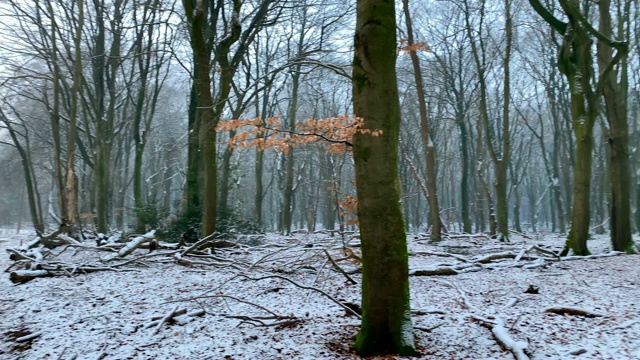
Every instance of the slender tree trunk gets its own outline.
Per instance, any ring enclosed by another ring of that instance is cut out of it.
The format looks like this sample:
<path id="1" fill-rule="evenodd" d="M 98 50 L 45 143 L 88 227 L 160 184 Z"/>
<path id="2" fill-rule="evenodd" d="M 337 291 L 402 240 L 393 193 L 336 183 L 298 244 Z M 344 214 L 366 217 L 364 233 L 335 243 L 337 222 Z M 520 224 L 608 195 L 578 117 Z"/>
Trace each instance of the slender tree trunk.
<path id="1" fill-rule="evenodd" d="M 51 20 L 51 59 L 53 74 L 53 107 L 51 110 L 51 125 L 54 148 L 54 171 L 55 185 L 57 193 L 58 207 L 62 219 L 67 218 L 67 207 L 64 186 L 62 162 L 62 152 L 60 130 L 60 103 L 61 93 L 60 95 L 61 85 L 60 72 L 58 60 L 57 33 L 57 24 L 51 2 L 47 2 L 47 6 L 49 11 L 49 16 Z"/>
<path id="2" fill-rule="evenodd" d="M 353 94 L 355 115 L 364 120 L 363 129 L 383 131 L 379 137 L 357 132 L 353 139 L 356 183 L 358 198 L 358 215 L 361 233 L 363 273 L 362 284 L 362 323 L 354 347 L 360 355 L 389 354 L 414 355 L 416 350 L 409 301 L 408 257 L 404 224 L 400 201 L 398 171 L 398 143 L 400 119 L 400 109 L 395 68 L 397 47 L 396 36 L 395 5 L 393 1 L 381 0 L 359 0 L 357 4 L 357 13 L 353 67 Z"/>
<path id="3" fill-rule="evenodd" d="M 79 105 L 78 101 L 82 77 L 82 35 L 84 23 L 84 0 L 77 0 L 77 20 L 74 39 L 75 54 L 74 55 L 74 67 L 73 82 L 71 90 L 71 101 L 69 119 L 69 124 L 67 150 L 67 169 L 65 190 L 66 190 L 68 225 L 68 233 L 72 236 L 77 236 L 76 227 L 79 223 L 78 206 L 77 176 L 75 172 L 75 155 L 77 131 L 77 121 Z"/>
<path id="4" fill-rule="evenodd" d="M 227 144 L 223 153 L 222 159 L 221 170 L 220 189 L 219 193 L 218 206 L 218 211 L 221 216 L 228 215 L 231 209 L 228 202 L 230 188 L 231 170 L 231 160 L 233 153 L 233 149 L 231 145 Z M 233 130 L 229 132 L 229 138 L 233 138 L 237 132 Z M 236 119 L 237 118 L 234 114 L 233 118 Z"/>
<path id="5" fill-rule="evenodd" d="M 257 222 L 260 226 L 263 226 L 263 219 L 262 215 L 263 209 L 264 192 L 263 185 L 263 175 L 264 151 L 260 149 L 256 149 L 255 172 L 256 186 L 254 216 Z"/>
<path id="6" fill-rule="evenodd" d="M 201 171 L 201 156 L 199 138 L 199 130 L 201 121 L 197 105 L 197 90 L 195 80 L 191 87 L 188 114 L 188 154 L 185 189 L 184 197 L 183 210 L 187 217 L 193 217 L 200 214 L 201 198 L 201 184 L 202 180 Z"/>
<path id="7" fill-rule="evenodd" d="M 611 209 L 611 240 L 613 249 L 617 251 L 634 252 L 631 231 L 631 210 L 630 206 L 631 188 L 631 179 L 629 155 L 629 142 L 627 112 L 627 75 L 626 54 L 619 63 L 621 84 L 618 80 L 617 72 L 613 74 L 604 80 L 603 92 L 605 103 L 606 116 L 609 126 L 609 136 L 608 140 L 610 159 L 609 166 L 612 198 Z M 610 5 L 610 0 L 600 0 L 598 4 L 600 11 L 599 31 L 606 37 L 611 38 L 613 33 L 611 24 Z M 597 45 L 597 53 L 598 67 L 604 69 L 612 60 L 612 47 L 600 40 Z"/>
<path id="8" fill-rule="evenodd" d="M 469 164 L 469 147 L 467 138 L 468 134 L 463 114 L 457 112 L 456 114 L 458 127 L 460 132 L 461 152 L 461 163 L 462 163 L 460 188 L 461 196 L 461 200 L 460 204 L 461 208 L 461 214 L 463 225 L 463 232 L 468 233 L 472 233 L 472 224 L 469 211 L 471 205 L 469 197 L 469 194 L 471 190 L 469 180 L 470 167 Z"/>
<path id="9" fill-rule="evenodd" d="M 428 117 L 427 107 L 421 68 L 420 62 L 416 48 L 409 51 L 414 73 L 414 78 L 419 105 L 421 137 L 425 153 L 427 174 L 426 185 L 428 194 L 427 198 L 430 206 L 431 231 L 430 236 L 432 241 L 440 241 L 442 234 L 442 223 L 440 217 L 440 210 L 438 201 L 437 186 L 437 175 L 436 150 L 432 139 Z M 409 6 L 409 0 L 403 0 L 404 13 L 407 30 L 407 45 L 410 47 L 414 46 L 413 29 Z"/>
<path id="10" fill-rule="evenodd" d="M 294 151 L 293 147 L 289 147 L 286 154 L 285 167 L 286 172 L 282 203 L 282 217 L 280 231 L 284 234 L 289 234 L 291 230 L 294 201 Z M 300 73 L 301 68 L 298 64 L 295 68 L 292 81 L 292 87 L 291 102 L 289 107 L 288 122 L 288 129 L 291 133 L 295 133 L 295 126 L 297 111 L 298 89 L 299 89 Z M 301 50 L 301 46 L 303 39 L 302 34 L 301 36 L 299 50 Z"/>

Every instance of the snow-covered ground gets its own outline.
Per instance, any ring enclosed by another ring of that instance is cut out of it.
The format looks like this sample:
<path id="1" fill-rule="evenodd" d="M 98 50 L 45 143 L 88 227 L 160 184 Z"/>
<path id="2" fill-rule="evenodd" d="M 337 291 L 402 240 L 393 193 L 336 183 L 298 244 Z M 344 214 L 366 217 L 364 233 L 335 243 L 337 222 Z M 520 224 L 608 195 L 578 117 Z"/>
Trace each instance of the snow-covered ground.
<path id="1" fill-rule="evenodd" d="M 6 271 L 0 278 L 0 359 L 357 359 L 349 347 L 358 329 L 359 320 L 328 298 L 325 294 L 341 302 L 360 303 L 360 274 L 350 275 L 358 284 L 351 284 L 344 274 L 334 270 L 325 252 L 325 248 L 345 271 L 356 269 L 359 264 L 341 251 L 342 240 L 323 234 L 300 234 L 289 237 L 268 235 L 261 246 L 235 248 L 219 251 L 217 265 L 180 265 L 170 256 L 155 256 L 126 267 L 132 271 L 104 271 L 80 275 L 37 278 L 20 286 L 12 284 Z M 640 255 L 626 255 L 563 261 L 506 258 L 485 263 L 476 261 L 485 255 L 508 252 L 515 255 L 534 244 L 553 249 L 561 248 L 564 239 L 555 235 L 525 237 L 514 235 L 509 245 L 482 237 L 459 237 L 430 246 L 423 235 L 408 236 L 411 266 L 413 270 L 449 267 L 460 273 L 452 276 L 411 276 L 411 299 L 421 359 L 513 359 L 515 355 L 500 346 L 482 319 L 502 323 L 513 341 L 528 343 L 528 354 L 534 359 L 640 359 Z M 59 247 L 53 251 L 61 262 L 82 265 L 107 255 L 101 252 Z M 5 270 L 13 263 L 4 251 L 34 237 L 27 235 L 9 235 L 5 232 L 0 239 L 0 265 Z M 204 316 L 180 316 L 176 322 L 161 326 L 153 325 L 152 318 L 164 316 L 177 308 L 190 312 L 205 310 Z M 555 314 L 545 311 L 553 307 L 579 308 L 603 316 L 591 317 Z M 609 251 L 608 238 L 599 235 L 588 243 L 593 253 L 602 254 Z M 458 254 L 454 257 L 429 255 L 424 252 Z M 315 289 L 309 290 L 295 286 L 284 278 Z M 35 335 L 32 340 L 16 342 L 16 338 Z M 538 294 L 524 293 L 531 286 L 538 289 Z M 251 280 L 238 274 L 256 278 L 278 275 L 261 280 Z M 542 253 L 531 251 L 530 255 L 540 257 Z M 136 255 L 147 253 L 140 249 Z"/>

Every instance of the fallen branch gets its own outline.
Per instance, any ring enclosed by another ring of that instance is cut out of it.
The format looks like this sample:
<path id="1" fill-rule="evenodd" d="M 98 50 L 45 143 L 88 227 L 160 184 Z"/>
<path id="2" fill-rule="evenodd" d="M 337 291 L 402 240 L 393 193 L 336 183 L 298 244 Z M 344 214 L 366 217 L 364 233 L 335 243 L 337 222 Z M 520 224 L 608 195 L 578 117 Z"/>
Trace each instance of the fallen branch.
<path id="1" fill-rule="evenodd" d="M 508 331 L 504 326 L 502 320 L 498 318 L 491 320 L 476 316 L 472 316 L 473 319 L 479 322 L 484 326 L 491 330 L 494 337 L 502 347 L 512 352 L 517 360 L 530 360 L 529 356 L 525 353 L 529 343 L 522 341 L 515 341 L 510 335 Z"/>
<path id="2" fill-rule="evenodd" d="M 349 282 L 355 285 L 357 282 L 343 269 L 339 266 L 326 249 L 324 249 L 324 251 L 328 259 L 332 264 L 335 269 L 339 272 L 344 275 Z"/>
<path id="3" fill-rule="evenodd" d="M 544 312 L 557 314 L 562 315 L 566 315 L 581 316 L 589 318 L 600 317 L 605 315 L 599 313 L 593 312 L 585 309 L 573 307 L 555 306 L 556 307 L 551 307 L 544 310 Z"/>
<path id="4" fill-rule="evenodd" d="M 177 305 L 168 313 L 162 318 L 159 321 L 156 327 L 153 332 L 154 335 L 158 333 L 164 325 L 167 322 L 173 318 L 178 310 L 179 310 Z"/>
<path id="5" fill-rule="evenodd" d="M 130 241 L 122 248 L 115 254 L 111 254 L 104 258 L 103 261 L 111 261 L 128 255 L 134 251 L 144 243 L 151 241 L 155 238 L 155 229 L 145 234 L 137 237 Z"/>
<path id="6" fill-rule="evenodd" d="M 15 339 L 15 342 L 25 342 L 30 341 L 41 336 L 44 333 L 42 332 L 36 332 L 34 333 L 20 337 Z"/>
<path id="7" fill-rule="evenodd" d="M 279 316 L 259 317 L 254 317 L 243 315 L 233 315 L 223 314 L 224 317 L 242 320 L 238 326 L 244 323 L 248 323 L 255 326 L 262 326 L 266 327 L 277 326 L 283 326 L 292 325 L 301 322 L 301 320 L 293 316 L 289 316 L 283 317 Z M 264 322 L 263 320 L 278 320 L 273 322 L 269 323 Z"/>
<path id="8" fill-rule="evenodd" d="M 330 295 L 324 291 L 318 288 L 304 285 L 298 283 L 286 277 L 278 275 L 269 275 L 257 278 L 253 278 L 249 276 L 243 274 L 239 274 L 238 277 L 242 277 L 254 281 L 258 281 L 266 279 L 273 278 L 280 279 L 288 282 L 299 288 L 307 290 L 312 290 L 317 292 L 323 295 L 344 309 L 349 313 L 355 316 L 359 319 L 362 317 L 359 314 Z"/>
<path id="9" fill-rule="evenodd" d="M 216 232 L 213 233 L 199 240 L 190 246 L 180 253 L 181 258 L 182 257 L 208 243 L 219 236 L 220 234 Z"/>
<path id="10" fill-rule="evenodd" d="M 426 255 L 433 256 L 446 257 L 450 257 L 454 258 L 463 262 L 469 262 L 470 260 L 460 255 L 448 253 L 441 252 L 427 251 L 415 251 L 417 252 L 412 252 L 411 255 Z"/>
<path id="11" fill-rule="evenodd" d="M 180 323 L 179 318 L 187 317 L 191 318 L 199 316 L 203 316 L 206 312 L 202 309 L 193 311 L 188 314 L 186 308 L 184 308 L 174 311 L 168 319 L 167 315 L 161 316 L 156 316 L 152 317 L 150 322 L 143 326 L 145 328 L 158 327 L 160 323 L 164 321 L 164 323 L 169 323 L 173 321 Z"/>

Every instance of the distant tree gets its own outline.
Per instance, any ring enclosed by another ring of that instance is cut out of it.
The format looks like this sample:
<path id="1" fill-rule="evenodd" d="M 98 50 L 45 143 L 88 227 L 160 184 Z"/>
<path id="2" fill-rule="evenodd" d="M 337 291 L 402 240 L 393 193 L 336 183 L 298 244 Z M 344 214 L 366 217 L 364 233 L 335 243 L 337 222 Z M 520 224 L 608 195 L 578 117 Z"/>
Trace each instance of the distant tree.
<path id="1" fill-rule="evenodd" d="M 427 103 L 425 94 L 424 83 L 422 76 L 422 69 L 417 51 L 424 49 L 424 45 L 415 42 L 414 37 L 414 33 L 409 6 L 409 0 L 403 0 L 404 13 L 407 30 L 407 41 L 405 49 L 409 52 L 413 68 L 416 89 L 419 105 L 421 137 L 426 160 L 427 176 L 426 187 L 428 200 L 430 208 L 431 226 L 431 231 L 430 236 L 432 241 L 440 241 L 442 234 L 442 223 L 440 217 L 440 209 L 438 200 L 437 183 L 437 177 L 436 150 L 430 129 L 427 108 Z"/>
<path id="2" fill-rule="evenodd" d="M 627 43 L 612 41 L 596 30 L 581 11 L 579 2 L 575 0 L 560 0 L 560 5 L 569 22 L 559 20 L 537 0 L 528 0 L 534 9 L 552 28 L 563 36 L 563 40 L 558 59 L 559 70 L 564 74 L 568 81 L 571 101 L 571 115 L 576 144 L 576 160 L 574 168 L 573 199 L 573 210 L 571 227 L 563 254 L 572 249 L 576 255 L 589 255 L 587 240 L 589 236 L 591 179 L 592 170 L 593 128 L 599 112 L 599 103 L 604 87 L 615 66 L 627 52 Z M 606 46 L 618 49 L 616 55 L 607 61 L 602 62 L 599 75 L 594 74 L 592 50 L 593 36 Z"/>

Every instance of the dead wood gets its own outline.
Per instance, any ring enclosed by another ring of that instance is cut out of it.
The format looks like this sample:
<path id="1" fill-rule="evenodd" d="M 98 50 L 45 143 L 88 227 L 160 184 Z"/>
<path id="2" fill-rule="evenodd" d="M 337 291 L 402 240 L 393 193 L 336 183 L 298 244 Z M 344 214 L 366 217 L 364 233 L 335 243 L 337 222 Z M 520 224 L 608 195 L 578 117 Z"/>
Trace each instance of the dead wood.
<path id="1" fill-rule="evenodd" d="M 432 256 L 447 257 L 451 257 L 463 262 L 470 262 L 470 260 L 461 255 L 448 253 L 431 251 L 415 251 L 417 252 L 413 252 L 409 255 L 425 255 Z"/>
<path id="2" fill-rule="evenodd" d="M 440 267 L 442 268 L 424 269 L 420 269 L 410 270 L 409 273 L 410 276 L 446 276 L 455 275 L 459 274 L 459 272 L 450 267 Z"/>
<path id="3" fill-rule="evenodd" d="M 302 289 L 315 291 L 323 295 L 344 309 L 349 313 L 355 316 L 359 319 L 362 317 L 356 312 L 324 291 L 318 288 L 304 285 L 298 283 L 286 277 L 278 275 L 268 275 L 257 278 L 253 278 L 244 274 L 240 274 L 236 277 L 241 277 L 249 280 L 256 281 L 273 278 L 280 279 L 288 282 Z"/>
<path id="4" fill-rule="evenodd" d="M 277 326 L 288 326 L 296 324 L 303 320 L 297 318 L 293 316 L 271 316 L 263 317 L 240 315 L 232 315 L 224 314 L 222 315 L 228 318 L 232 318 L 242 320 L 240 325 L 246 323 L 256 326 L 262 326 L 266 327 Z M 263 320 L 276 320 L 272 322 L 266 322 Z"/>
<path id="5" fill-rule="evenodd" d="M 172 310 L 159 320 L 157 325 L 152 334 L 156 334 L 161 330 L 165 323 L 166 323 L 171 319 L 176 316 L 177 311 L 179 310 L 178 306 L 177 306 L 172 309 Z"/>
<path id="6" fill-rule="evenodd" d="M 592 318 L 605 316 L 602 314 L 579 308 L 571 307 L 555 306 L 557 307 L 552 307 L 545 309 L 545 312 L 563 315 L 584 316 L 582 317 Z"/>
<path id="7" fill-rule="evenodd" d="M 155 229 L 145 234 L 137 237 L 130 241 L 115 254 L 111 254 L 104 258 L 103 261 L 112 261 L 119 258 L 126 256 L 133 252 L 144 243 L 151 241 L 155 239 Z"/>
<path id="8" fill-rule="evenodd" d="M 152 317 L 150 322 L 142 327 L 147 328 L 155 327 L 154 334 L 156 334 L 159 327 L 161 323 L 166 324 L 176 323 L 183 324 L 191 320 L 192 318 L 202 316 L 206 314 L 205 310 L 201 309 L 197 310 L 187 313 L 186 308 L 182 308 L 166 315 L 160 316 L 156 316 Z"/>
<path id="9" fill-rule="evenodd" d="M 353 284 L 357 284 L 357 282 L 343 269 L 339 266 L 326 249 L 324 249 L 324 253 L 325 253 L 328 259 L 332 264 L 333 267 L 339 272 L 344 275 L 347 280 L 351 283 Z"/>
<path id="10" fill-rule="evenodd" d="M 512 352 L 517 360 L 528 360 L 530 359 L 526 352 L 529 343 L 522 341 L 515 341 L 504 326 L 502 320 L 498 318 L 491 320 L 476 316 L 472 316 L 473 320 L 477 321 L 486 328 L 490 329 L 494 337 L 501 347 Z"/>
<path id="11" fill-rule="evenodd" d="M 206 245 L 207 244 L 220 235 L 219 233 L 215 232 L 199 240 L 181 252 L 180 254 L 182 257 L 199 248 Z"/>
<path id="12" fill-rule="evenodd" d="M 471 261 L 478 263 L 485 264 L 495 261 L 493 260 L 510 259 L 514 259 L 519 255 L 509 252 L 502 252 L 504 253 L 500 253 L 490 254 L 473 260 Z"/>
<path id="13" fill-rule="evenodd" d="M 38 277 L 43 277 L 54 276 L 46 270 L 17 270 L 10 273 L 10 281 L 14 283 L 25 283 L 34 279 Z"/>

